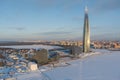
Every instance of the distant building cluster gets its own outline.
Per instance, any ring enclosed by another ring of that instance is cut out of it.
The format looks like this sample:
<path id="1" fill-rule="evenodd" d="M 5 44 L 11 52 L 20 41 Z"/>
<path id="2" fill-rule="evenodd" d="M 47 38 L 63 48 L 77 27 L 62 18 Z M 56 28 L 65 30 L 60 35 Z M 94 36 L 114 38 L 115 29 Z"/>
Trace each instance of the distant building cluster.
<path id="1" fill-rule="evenodd" d="M 51 41 L 50 44 L 58 45 L 69 46 L 82 46 L 82 41 L 70 41 L 65 40 L 61 41 Z"/>
<path id="2" fill-rule="evenodd" d="M 91 43 L 91 47 L 95 48 L 96 49 L 109 49 L 113 48 L 116 49 L 120 49 L 120 42 L 118 41 L 92 41 Z"/>
<path id="3" fill-rule="evenodd" d="M 91 41 L 90 43 L 90 47 L 96 49 L 108 49 L 112 48 L 116 49 L 120 49 L 120 42 L 118 41 Z M 65 40 L 67 41 L 63 40 L 65 41 L 50 41 L 51 46 L 52 45 L 56 45 L 67 46 L 76 46 L 80 47 L 81 46 L 82 47 L 83 46 L 83 42 L 81 41 L 71 41 L 67 40 L 69 41 Z"/>

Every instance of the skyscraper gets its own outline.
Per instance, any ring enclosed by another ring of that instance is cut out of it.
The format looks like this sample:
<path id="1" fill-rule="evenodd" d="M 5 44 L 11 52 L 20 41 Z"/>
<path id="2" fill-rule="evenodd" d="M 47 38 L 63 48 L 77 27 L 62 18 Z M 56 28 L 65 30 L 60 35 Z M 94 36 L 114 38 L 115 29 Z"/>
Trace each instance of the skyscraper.
<path id="1" fill-rule="evenodd" d="M 84 24 L 83 37 L 83 51 L 84 53 L 88 53 L 90 50 L 90 31 L 89 24 L 88 13 L 88 9 L 89 8 L 85 7 L 85 13 Z"/>

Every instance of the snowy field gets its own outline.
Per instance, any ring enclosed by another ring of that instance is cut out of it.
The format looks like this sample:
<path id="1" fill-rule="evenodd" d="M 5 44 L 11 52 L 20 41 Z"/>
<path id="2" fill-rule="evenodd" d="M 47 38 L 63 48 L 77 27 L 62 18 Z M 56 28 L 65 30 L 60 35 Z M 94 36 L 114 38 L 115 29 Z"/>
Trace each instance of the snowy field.
<path id="1" fill-rule="evenodd" d="M 46 50 L 54 49 L 63 48 L 59 46 L 55 46 L 43 45 L 16 45 L 14 46 L 0 46 L 0 48 L 9 48 L 22 49 L 48 49 Z"/>
<path id="2" fill-rule="evenodd" d="M 44 75 L 50 78 L 48 79 L 50 80 L 120 80 L 120 51 L 110 51 L 104 50 L 100 50 L 98 51 L 102 53 L 98 55 L 93 55 L 88 57 L 77 60 L 76 60 L 69 62 L 71 65 L 64 67 L 58 67 L 48 71 L 42 73 L 46 74 Z M 19 76 L 18 80 L 44 80 L 40 73 L 36 72 L 37 73 L 33 72 L 35 73 L 28 74 L 21 76 Z M 48 80 L 47 78 L 46 80 Z"/>

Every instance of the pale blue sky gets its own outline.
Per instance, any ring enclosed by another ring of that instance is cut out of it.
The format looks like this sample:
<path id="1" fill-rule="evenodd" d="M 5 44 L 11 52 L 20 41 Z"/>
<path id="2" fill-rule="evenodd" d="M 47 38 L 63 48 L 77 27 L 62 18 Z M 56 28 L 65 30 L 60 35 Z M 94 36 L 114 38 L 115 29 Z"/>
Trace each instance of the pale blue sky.
<path id="1" fill-rule="evenodd" d="M 89 16 L 91 32 L 91 39 L 94 40 L 98 39 L 99 40 L 110 40 L 108 39 L 115 40 L 119 40 L 120 38 L 120 0 L 73 0 L 0 0 L 0 32 L 1 32 L 0 36 L 0 40 L 65 40 L 71 40 L 82 39 L 84 15 L 84 8 L 87 3 L 89 10 Z"/>

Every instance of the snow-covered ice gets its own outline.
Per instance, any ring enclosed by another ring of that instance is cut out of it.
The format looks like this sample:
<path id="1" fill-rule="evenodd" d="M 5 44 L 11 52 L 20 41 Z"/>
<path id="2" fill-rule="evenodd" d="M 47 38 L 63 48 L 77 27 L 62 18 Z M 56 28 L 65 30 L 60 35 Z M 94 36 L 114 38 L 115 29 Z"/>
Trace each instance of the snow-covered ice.
<path id="1" fill-rule="evenodd" d="M 94 55 L 80 59 L 71 61 L 68 63 L 71 65 L 64 67 L 58 67 L 48 71 L 43 72 L 42 76 L 41 77 L 41 73 L 37 72 L 31 72 L 30 74 L 26 74 L 22 76 L 20 75 L 18 75 L 18 80 L 42 80 L 43 76 L 42 78 L 43 75 L 49 77 L 50 80 L 120 80 L 120 63 L 119 65 L 120 57 L 120 51 L 110 51 L 104 50 L 100 50 L 98 51 L 105 54 L 95 55 Z"/>
<path id="2" fill-rule="evenodd" d="M 0 46 L 2 48 L 9 48 L 22 49 L 47 49 L 48 50 L 52 49 L 63 48 L 59 46 L 55 46 L 45 45 L 13 45 L 15 46 L 11 45 L 13 46 Z"/>
<path id="3" fill-rule="evenodd" d="M 42 80 L 41 73 L 38 71 L 35 72 L 25 73 L 17 76 L 17 80 Z"/>
<path id="4" fill-rule="evenodd" d="M 112 52 L 104 50 L 98 50 L 102 52 L 107 52 L 106 54 L 96 55 L 85 58 L 80 60 L 76 60 L 70 63 L 72 65 L 65 67 L 59 67 L 50 71 L 46 72 L 45 73 L 53 80 L 120 80 L 120 63 L 119 65 L 120 57 L 120 52 L 118 51 L 113 52 L 112 50 Z"/>

